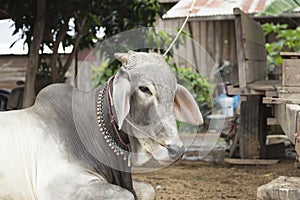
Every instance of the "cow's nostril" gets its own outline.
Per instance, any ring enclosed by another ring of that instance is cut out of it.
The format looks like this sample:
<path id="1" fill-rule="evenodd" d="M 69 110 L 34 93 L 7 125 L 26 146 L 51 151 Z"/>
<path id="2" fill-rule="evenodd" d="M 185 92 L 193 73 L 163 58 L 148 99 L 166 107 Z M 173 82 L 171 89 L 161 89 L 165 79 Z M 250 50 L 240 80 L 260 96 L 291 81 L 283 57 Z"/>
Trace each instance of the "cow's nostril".
<path id="1" fill-rule="evenodd" d="M 172 159 L 176 160 L 180 159 L 183 155 L 185 151 L 185 148 L 184 147 L 180 147 L 175 145 L 167 145 L 168 151 L 169 151 L 169 155 Z"/>

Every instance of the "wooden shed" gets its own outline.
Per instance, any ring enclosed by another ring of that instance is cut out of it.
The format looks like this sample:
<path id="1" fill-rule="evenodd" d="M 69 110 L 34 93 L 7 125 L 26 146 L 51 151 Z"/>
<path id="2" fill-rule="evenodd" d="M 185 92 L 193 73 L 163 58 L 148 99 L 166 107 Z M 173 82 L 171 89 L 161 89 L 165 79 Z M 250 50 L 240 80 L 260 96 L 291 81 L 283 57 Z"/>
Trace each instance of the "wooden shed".
<path id="1" fill-rule="evenodd" d="M 209 1 L 197 0 L 186 28 L 191 34 L 194 39 L 203 46 L 214 60 L 217 65 L 226 59 L 237 64 L 229 77 L 222 77 L 231 81 L 235 85 L 228 89 L 230 94 L 237 94 L 241 95 L 241 105 L 239 127 L 234 141 L 239 144 L 239 153 L 241 158 L 263 158 L 266 154 L 266 129 L 267 125 L 280 125 L 287 136 L 295 144 L 299 155 L 300 147 L 299 118 L 300 114 L 299 99 L 299 78 L 298 73 L 299 69 L 299 54 L 282 54 L 283 58 L 283 80 L 267 80 L 267 64 L 265 43 L 269 38 L 265 38 L 263 31 L 259 23 L 264 22 L 287 23 L 291 27 L 298 26 L 300 17 L 299 13 L 287 13 L 277 17 L 257 17 L 253 15 L 263 9 L 269 1 L 263 0 L 238 1 L 236 0 L 213 0 Z M 162 17 L 166 20 L 160 24 L 165 28 L 175 29 L 179 27 L 190 8 L 192 1 L 186 0 L 181 0 Z M 204 56 L 196 52 L 195 58 L 199 64 Z M 182 56 L 191 56 L 193 52 L 184 51 Z"/>
<path id="2" fill-rule="evenodd" d="M 219 65 L 225 61 L 229 61 L 233 63 L 230 70 L 233 72 L 228 76 L 222 78 L 226 81 L 229 80 L 234 84 L 238 84 L 237 67 L 235 64 L 237 64 L 236 40 L 233 8 L 238 7 L 243 12 L 253 17 L 257 21 L 262 23 L 265 22 L 286 23 L 293 27 L 297 26 L 300 21 L 300 13 L 289 13 L 283 14 L 277 17 L 269 16 L 262 16 L 258 17 L 254 15 L 262 10 L 271 2 L 266 0 L 209 0 L 211 1 L 203 0 L 196 0 L 195 5 L 185 29 L 191 34 L 192 38 L 204 48 L 217 65 Z M 193 2 L 189 0 L 181 0 L 163 15 L 162 19 L 157 22 L 158 27 L 167 29 L 176 30 L 181 26 Z M 195 63 L 201 63 L 201 60 L 205 59 L 206 55 L 202 52 L 193 56 Z M 190 57 L 194 53 L 190 51 L 184 51 L 180 53 L 183 57 Z M 186 64 L 184 60 L 178 60 L 176 61 L 182 65 Z M 202 68 L 208 66 L 202 65 Z"/>

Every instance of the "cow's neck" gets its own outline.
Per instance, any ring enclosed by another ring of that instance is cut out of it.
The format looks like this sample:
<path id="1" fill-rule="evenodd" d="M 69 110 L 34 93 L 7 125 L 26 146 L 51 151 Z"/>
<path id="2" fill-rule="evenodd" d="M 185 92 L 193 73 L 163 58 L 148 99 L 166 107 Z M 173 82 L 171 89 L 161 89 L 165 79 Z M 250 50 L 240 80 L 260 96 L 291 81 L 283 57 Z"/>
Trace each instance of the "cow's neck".
<path id="1" fill-rule="evenodd" d="M 118 185 L 127 189 L 131 191 L 135 195 L 132 184 L 131 173 L 129 173 L 131 168 L 130 164 L 130 147 L 128 135 L 123 131 L 118 129 L 112 120 L 115 115 L 115 111 L 110 104 L 111 98 L 110 100 L 109 89 L 112 93 L 112 85 L 108 82 L 101 87 L 97 92 L 98 96 L 97 97 L 96 109 L 97 113 L 97 120 L 99 129 L 99 133 L 102 137 L 107 146 L 111 152 L 106 152 L 110 155 L 114 155 L 121 162 L 125 162 L 126 164 L 118 164 L 126 166 L 127 169 L 118 170 L 111 168 L 113 177 L 111 183 Z"/>
<path id="2" fill-rule="evenodd" d="M 128 136 L 127 134 L 120 130 L 119 131 L 115 121 L 115 117 L 113 106 L 111 105 L 111 101 L 112 101 L 110 93 L 111 93 L 112 86 L 110 81 L 107 82 L 109 83 L 105 83 L 103 87 L 99 92 L 97 99 L 97 120 L 99 128 L 99 131 L 103 137 L 105 141 L 109 147 L 116 156 L 121 156 L 124 160 L 128 160 L 128 164 L 130 164 L 130 148 Z"/>
<path id="3" fill-rule="evenodd" d="M 66 158 L 68 162 L 82 166 L 84 170 L 98 174 L 106 179 L 109 183 L 117 185 L 127 189 L 134 194 L 131 175 L 131 169 L 128 165 L 127 159 L 125 162 L 124 157 L 116 155 L 108 146 L 97 125 L 97 112 L 96 108 L 97 104 L 97 99 L 99 92 L 104 87 L 101 87 L 88 93 L 83 92 L 77 89 L 67 85 L 61 85 L 54 87 L 50 87 L 39 95 L 34 106 L 34 112 L 45 123 L 51 132 L 47 137 L 52 137 L 57 144 L 58 151 L 62 151 L 62 158 Z M 109 122 L 109 116 L 107 112 L 108 108 L 106 99 L 103 103 L 104 115 L 105 120 Z M 110 131 L 112 137 L 120 145 L 113 131 Z M 111 123 L 106 123 L 108 129 L 112 130 Z M 49 113 L 49 116 L 45 118 L 45 113 Z M 48 133 L 48 130 L 44 132 Z"/>

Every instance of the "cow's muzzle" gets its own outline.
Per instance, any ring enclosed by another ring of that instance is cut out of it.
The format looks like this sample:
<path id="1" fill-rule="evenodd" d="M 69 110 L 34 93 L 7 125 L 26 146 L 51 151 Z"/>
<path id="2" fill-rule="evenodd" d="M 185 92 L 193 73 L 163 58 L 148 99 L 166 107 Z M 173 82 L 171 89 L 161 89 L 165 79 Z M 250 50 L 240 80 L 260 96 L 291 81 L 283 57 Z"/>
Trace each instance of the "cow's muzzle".
<path id="1" fill-rule="evenodd" d="M 182 158 L 183 155 L 185 151 L 185 148 L 183 146 L 181 147 L 174 145 L 167 145 L 167 147 L 170 158 L 174 160 L 175 161 L 176 161 Z"/>

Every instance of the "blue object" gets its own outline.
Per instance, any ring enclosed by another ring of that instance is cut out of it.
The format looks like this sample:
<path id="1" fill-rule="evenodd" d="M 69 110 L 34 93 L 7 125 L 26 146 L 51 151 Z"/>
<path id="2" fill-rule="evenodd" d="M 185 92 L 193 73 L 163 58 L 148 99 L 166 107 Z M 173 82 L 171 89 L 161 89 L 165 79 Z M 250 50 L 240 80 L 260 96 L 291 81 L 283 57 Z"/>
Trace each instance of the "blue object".
<path id="1" fill-rule="evenodd" d="M 234 99 L 233 106 L 234 110 L 238 107 L 240 99 L 240 95 L 234 95 L 232 98 Z M 229 97 L 224 93 L 220 95 L 216 98 L 216 104 L 220 105 L 220 99 L 227 97 Z"/>

